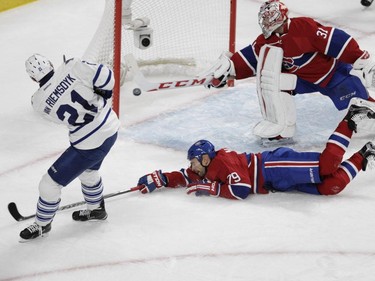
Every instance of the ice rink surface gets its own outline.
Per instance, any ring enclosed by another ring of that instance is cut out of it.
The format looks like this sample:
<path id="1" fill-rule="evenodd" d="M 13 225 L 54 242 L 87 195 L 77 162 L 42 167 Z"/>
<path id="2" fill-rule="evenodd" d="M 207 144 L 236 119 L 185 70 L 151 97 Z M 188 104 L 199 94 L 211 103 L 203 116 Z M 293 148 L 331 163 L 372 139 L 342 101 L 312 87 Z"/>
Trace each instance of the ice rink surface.
<path id="1" fill-rule="evenodd" d="M 40 119 L 32 110 L 29 99 L 38 86 L 29 79 L 24 69 L 24 60 L 36 52 L 48 56 L 57 67 L 62 61 L 62 55 L 80 57 L 88 45 L 100 20 L 104 4 L 104 0 L 40 0 L 31 4 L 0 14 L 1 62 L 0 147 L 0 234 L 0 280 L 127 280 L 196 281 L 200 280 L 315 281 L 347 280 L 366 281 L 375 279 L 375 196 L 374 171 L 362 172 L 339 196 L 327 197 L 293 193 L 280 193 L 252 196 L 243 201 L 191 196 L 186 195 L 183 189 L 170 190 L 165 189 L 146 195 L 131 193 L 106 200 L 108 219 L 102 222 L 80 223 L 71 220 L 71 210 L 57 213 L 49 237 L 22 244 L 18 242 L 19 232 L 33 221 L 15 222 L 6 209 L 9 202 L 16 202 L 22 215 L 32 215 L 35 210 L 40 178 L 68 145 L 67 130 Z M 260 118 L 254 78 L 238 82 L 234 88 L 218 90 L 207 90 L 202 88 L 142 94 L 138 97 L 133 96 L 126 85 L 121 90 L 121 117 L 122 125 L 118 141 L 101 168 L 106 194 L 135 186 L 139 177 L 156 169 L 167 171 L 187 167 L 186 150 L 196 140 L 207 137 L 218 148 L 224 146 L 234 150 L 258 152 L 263 149 L 250 131 Z M 284 0 L 290 10 L 290 16 L 310 16 L 325 24 L 337 26 L 345 30 L 358 40 L 362 48 L 375 55 L 375 6 L 364 9 L 357 0 L 306 1 Z M 314 94 L 296 97 L 298 125 L 294 149 L 321 152 L 327 138 L 344 114 L 335 110 L 328 98 Z M 251 43 L 260 32 L 257 22 L 257 12 L 262 1 L 250 0 L 238 0 L 238 19 L 237 50 Z M 78 180 L 63 189 L 61 206 L 83 200 Z M 348 156 L 374 137 L 374 132 L 364 132 L 355 136 L 348 151 Z"/>

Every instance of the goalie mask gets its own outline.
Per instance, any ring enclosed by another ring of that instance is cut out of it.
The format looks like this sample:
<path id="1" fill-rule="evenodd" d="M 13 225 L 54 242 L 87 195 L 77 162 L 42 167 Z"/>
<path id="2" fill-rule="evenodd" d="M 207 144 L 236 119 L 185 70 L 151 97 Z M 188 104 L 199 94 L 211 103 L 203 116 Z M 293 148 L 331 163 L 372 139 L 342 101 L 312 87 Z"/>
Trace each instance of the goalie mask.
<path id="1" fill-rule="evenodd" d="M 189 148 L 187 156 L 188 160 L 193 160 L 191 159 L 197 158 L 199 162 L 202 162 L 202 156 L 207 153 L 210 158 L 211 159 L 215 157 L 216 155 L 215 149 L 213 144 L 210 142 L 206 140 L 200 140 L 195 143 Z"/>
<path id="2" fill-rule="evenodd" d="M 278 28 L 283 25 L 283 24 L 288 18 L 288 8 L 281 2 L 277 0 L 271 0 L 266 2 L 262 5 L 258 14 L 258 22 L 262 30 L 263 35 L 266 39 L 270 37 L 272 33 Z"/>
<path id="3" fill-rule="evenodd" d="M 31 78 L 35 81 L 38 82 L 42 79 L 49 73 L 54 70 L 54 68 L 52 64 L 48 59 L 43 56 L 39 54 L 34 54 L 25 61 L 25 65 L 26 71 Z"/>

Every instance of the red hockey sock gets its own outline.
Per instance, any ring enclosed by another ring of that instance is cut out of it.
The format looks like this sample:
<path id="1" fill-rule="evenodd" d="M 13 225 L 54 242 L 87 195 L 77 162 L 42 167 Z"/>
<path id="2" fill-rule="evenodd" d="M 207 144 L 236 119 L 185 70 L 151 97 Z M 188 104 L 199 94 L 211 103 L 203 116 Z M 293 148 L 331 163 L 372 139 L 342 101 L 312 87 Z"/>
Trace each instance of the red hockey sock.
<path id="1" fill-rule="evenodd" d="M 334 195 L 340 192 L 346 187 L 348 183 L 352 181 L 353 179 L 361 169 L 362 165 L 363 157 L 357 152 L 349 158 L 349 159 L 342 163 L 342 167 L 341 167 L 336 171 L 330 175 L 325 177 L 324 178 L 322 183 L 318 185 L 318 191 L 323 195 Z"/>
<path id="2" fill-rule="evenodd" d="M 333 172 L 337 170 L 340 164 L 348 146 L 353 133 L 353 131 L 349 129 L 347 121 L 341 121 L 336 129 L 327 142 L 325 150 L 322 153 L 320 157 L 320 175 L 324 176 L 332 174 Z"/>

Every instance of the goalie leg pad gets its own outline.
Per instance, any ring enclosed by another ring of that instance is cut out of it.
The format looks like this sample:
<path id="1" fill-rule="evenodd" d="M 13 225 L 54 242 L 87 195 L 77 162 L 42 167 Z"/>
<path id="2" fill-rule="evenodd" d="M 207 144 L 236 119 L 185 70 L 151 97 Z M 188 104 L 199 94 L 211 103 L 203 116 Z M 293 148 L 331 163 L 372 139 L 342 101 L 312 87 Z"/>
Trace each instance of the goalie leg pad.
<path id="1" fill-rule="evenodd" d="M 263 117 L 265 120 L 260 121 L 254 128 L 253 131 L 254 134 L 262 138 L 272 138 L 280 136 L 284 138 L 290 138 L 294 136 L 296 127 L 296 110 L 294 100 L 292 96 L 285 92 L 275 93 L 275 96 L 268 99 L 264 99 L 264 103 L 265 105 L 263 110 L 267 113 Z"/>
<path id="2" fill-rule="evenodd" d="M 277 47 L 265 45 L 261 49 L 258 62 L 257 71 L 257 90 L 262 116 L 264 120 L 258 123 L 254 128 L 253 133 L 262 138 L 272 138 L 280 136 L 286 138 L 290 138 L 294 136 L 296 123 L 296 111 L 293 97 L 280 90 L 295 90 L 297 78 L 294 74 L 287 74 L 281 73 L 281 65 L 283 57 L 283 50 Z"/>

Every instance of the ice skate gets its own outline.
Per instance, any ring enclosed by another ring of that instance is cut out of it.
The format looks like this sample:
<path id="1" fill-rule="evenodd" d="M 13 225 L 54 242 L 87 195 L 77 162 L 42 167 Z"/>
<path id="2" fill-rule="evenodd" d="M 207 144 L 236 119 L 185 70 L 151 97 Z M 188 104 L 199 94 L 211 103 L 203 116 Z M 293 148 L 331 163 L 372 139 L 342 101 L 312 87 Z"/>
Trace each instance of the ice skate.
<path id="1" fill-rule="evenodd" d="M 360 121 L 367 119 L 375 119 L 375 103 L 373 102 L 357 98 L 355 98 L 352 103 L 348 110 L 348 112 L 344 119 L 348 121 L 349 128 L 355 132 L 357 132 L 357 126 Z"/>
<path id="2" fill-rule="evenodd" d="M 295 143 L 293 137 L 286 138 L 279 136 L 272 138 L 261 138 L 261 145 L 264 147 L 269 147 L 282 146 L 291 145 Z"/>
<path id="3" fill-rule="evenodd" d="M 104 201 L 102 201 L 99 208 L 92 210 L 84 209 L 86 210 L 81 210 L 73 212 L 72 216 L 73 220 L 78 221 L 100 220 L 105 220 L 107 217 L 108 216 L 106 210 L 105 211 Z"/>
<path id="4" fill-rule="evenodd" d="M 374 169 L 375 167 L 375 144 L 370 141 L 371 142 L 366 143 L 362 149 L 358 152 L 364 157 L 362 164 L 362 170 L 365 171 L 367 167 L 370 167 L 370 169 Z"/>
<path id="5" fill-rule="evenodd" d="M 50 231 L 51 229 L 51 223 L 50 223 L 45 226 L 41 226 L 36 223 L 33 223 L 33 224 L 26 228 L 22 231 L 20 233 L 20 242 L 28 242 L 35 239 L 39 237 L 46 237 Z"/>

